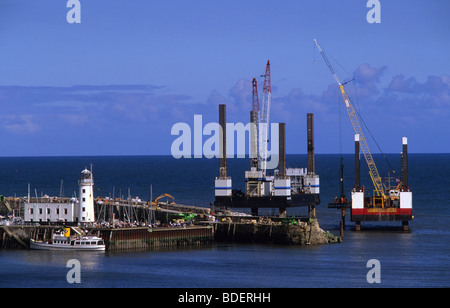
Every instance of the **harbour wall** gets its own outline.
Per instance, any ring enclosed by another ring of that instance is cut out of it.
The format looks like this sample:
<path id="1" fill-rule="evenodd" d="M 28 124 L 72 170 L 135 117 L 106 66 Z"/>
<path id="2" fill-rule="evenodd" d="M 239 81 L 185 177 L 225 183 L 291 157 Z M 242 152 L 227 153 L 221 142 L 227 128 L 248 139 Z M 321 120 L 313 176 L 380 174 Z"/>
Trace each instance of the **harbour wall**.
<path id="1" fill-rule="evenodd" d="M 149 250 L 157 248 L 163 248 L 202 245 L 218 242 L 254 243 L 291 245 L 314 245 L 340 242 L 341 239 L 320 228 L 316 218 L 309 221 L 296 224 L 237 222 L 219 222 L 211 225 L 170 228 L 151 228 L 143 227 L 121 228 L 86 228 L 90 233 L 102 237 L 105 241 L 106 249 L 110 251 L 125 250 Z M 61 230 L 64 226 L 0 226 L 0 249 L 29 249 L 30 239 L 45 241 L 50 240 L 56 231 Z"/>
<path id="2" fill-rule="evenodd" d="M 306 222 L 295 224 L 254 223 L 229 222 L 227 223 L 218 223 L 214 225 L 215 240 L 221 242 L 255 243 L 291 245 L 314 245 L 332 243 L 339 243 L 341 239 L 324 230 L 320 229 L 317 219 L 311 219 L 310 222 Z"/>
<path id="3" fill-rule="evenodd" d="M 28 249 L 31 237 L 33 232 L 35 228 L 31 226 L 0 226 L 0 249 Z"/>
<path id="4" fill-rule="evenodd" d="M 93 229 L 90 231 L 94 233 L 96 232 L 104 239 L 107 249 L 111 251 L 120 250 L 133 250 L 138 249 L 147 250 L 162 247 L 176 247 L 194 245 L 201 245 L 211 243 L 213 242 L 213 229 L 209 226 L 194 226 L 196 227 L 176 228 L 158 228 L 154 229 L 148 228 L 116 228 L 112 229 L 108 228 Z"/>
<path id="5" fill-rule="evenodd" d="M 99 235 L 105 240 L 106 248 L 111 251 L 122 250 L 151 249 L 161 247 L 175 247 L 191 245 L 200 245 L 212 243 L 214 239 L 213 230 L 212 226 L 194 226 L 183 228 L 157 228 L 153 229 L 144 227 L 128 228 L 86 228 L 92 234 Z M 29 249 L 30 239 L 45 241 L 51 239 L 55 231 L 61 230 L 64 226 L 42 226 L 38 227 L 28 226 L 0 226 L 0 249 Z"/>

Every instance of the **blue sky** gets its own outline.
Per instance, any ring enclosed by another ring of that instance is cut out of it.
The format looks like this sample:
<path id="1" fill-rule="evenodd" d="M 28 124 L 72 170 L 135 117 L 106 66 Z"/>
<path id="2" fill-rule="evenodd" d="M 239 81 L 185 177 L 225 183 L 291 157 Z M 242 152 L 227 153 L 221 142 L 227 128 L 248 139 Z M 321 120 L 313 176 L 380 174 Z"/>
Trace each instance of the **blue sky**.
<path id="1" fill-rule="evenodd" d="M 266 60 L 271 60 L 273 90 L 271 119 L 276 122 L 287 122 L 287 153 L 306 153 L 306 112 L 315 112 L 316 153 L 351 153 L 353 149 L 352 129 L 334 80 L 312 41 L 316 37 L 330 57 L 342 80 L 356 79 L 348 84 L 348 91 L 384 152 L 397 153 L 401 151 L 401 137 L 408 136 L 410 152 L 450 152 L 448 132 L 450 128 L 450 18 L 450 2 L 446 0 L 419 1 L 415 0 L 381 1 L 381 24 L 369 24 L 366 19 L 367 9 L 365 0 L 270 1 L 236 0 L 219 1 L 205 0 L 150 1 L 146 0 L 81 0 L 81 24 L 69 24 L 66 20 L 67 9 L 65 0 L 0 0 L 0 106 L 0 139 L 4 145 L 0 156 L 89 155 L 137 155 L 170 154 L 171 143 L 177 138 L 169 133 L 176 122 L 192 123 L 194 114 L 202 114 L 204 123 L 218 121 L 218 103 L 227 103 L 228 122 L 247 122 L 251 105 L 251 78 L 258 77 L 261 87 Z"/>

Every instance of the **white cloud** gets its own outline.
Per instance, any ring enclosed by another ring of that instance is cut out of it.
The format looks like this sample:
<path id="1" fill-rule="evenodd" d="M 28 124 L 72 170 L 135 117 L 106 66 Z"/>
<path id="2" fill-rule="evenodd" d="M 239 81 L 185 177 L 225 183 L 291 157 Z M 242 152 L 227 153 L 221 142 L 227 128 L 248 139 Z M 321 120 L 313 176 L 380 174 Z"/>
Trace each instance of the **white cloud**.
<path id="1" fill-rule="evenodd" d="M 0 125 L 6 130 L 15 134 L 23 134 L 34 133 L 40 130 L 41 126 L 35 122 L 35 116 L 29 114 L 19 115 L 0 116 Z"/>

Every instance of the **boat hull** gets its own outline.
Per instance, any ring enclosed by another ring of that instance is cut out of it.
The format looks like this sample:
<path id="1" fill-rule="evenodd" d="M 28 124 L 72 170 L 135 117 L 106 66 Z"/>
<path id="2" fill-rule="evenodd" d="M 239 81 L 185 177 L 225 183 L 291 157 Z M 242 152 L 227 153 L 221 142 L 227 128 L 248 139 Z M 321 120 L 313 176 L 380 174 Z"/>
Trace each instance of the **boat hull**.
<path id="1" fill-rule="evenodd" d="M 37 242 L 31 239 L 30 244 L 30 249 L 37 250 L 56 250 L 77 251 L 105 251 L 106 249 L 105 245 L 94 245 L 90 246 L 86 245 L 84 246 L 76 245 L 78 246 L 63 244 L 52 244 L 41 242 Z"/>
<path id="2" fill-rule="evenodd" d="M 412 213 L 412 209 L 388 208 L 389 209 L 368 208 L 363 209 L 352 209 L 351 214 L 351 222 L 364 221 L 412 221 L 413 217 Z"/>

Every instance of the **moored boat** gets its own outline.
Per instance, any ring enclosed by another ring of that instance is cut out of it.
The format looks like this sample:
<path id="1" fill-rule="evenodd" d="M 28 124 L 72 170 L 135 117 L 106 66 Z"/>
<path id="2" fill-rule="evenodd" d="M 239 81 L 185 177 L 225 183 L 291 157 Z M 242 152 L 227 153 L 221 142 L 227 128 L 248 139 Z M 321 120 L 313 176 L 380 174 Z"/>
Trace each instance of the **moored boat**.
<path id="1" fill-rule="evenodd" d="M 30 241 L 30 249 L 39 250 L 66 250 L 89 251 L 105 251 L 106 246 L 103 239 L 99 237 L 90 235 L 82 235 L 70 236 L 70 231 L 65 230 L 64 232 L 57 233 L 53 234 L 52 240 L 46 241 L 39 241 L 32 239 Z"/>

